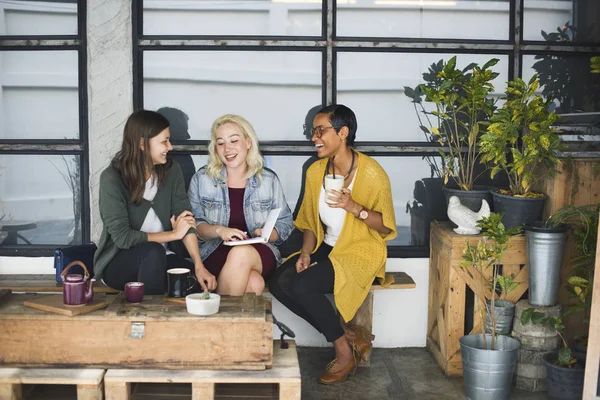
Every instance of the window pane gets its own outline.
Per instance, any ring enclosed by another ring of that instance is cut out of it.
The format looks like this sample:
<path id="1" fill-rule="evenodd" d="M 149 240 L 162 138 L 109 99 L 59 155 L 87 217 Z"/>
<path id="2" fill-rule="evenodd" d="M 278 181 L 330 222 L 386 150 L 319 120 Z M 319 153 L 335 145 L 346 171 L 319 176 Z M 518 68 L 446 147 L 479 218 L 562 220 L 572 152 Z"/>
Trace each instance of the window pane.
<path id="1" fill-rule="evenodd" d="M 600 112 L 600 74 L 591 74 L 590 56 L 585 56 L 525 55 L 523 59 L 523 80 L 528 81 L 535 73 L 539 75 L 541 90 L 544 97 L 553 99 L 556 105 L 558 113 L 592 112 Z"/>
<path id="2" fill-rule="evenodd" d="M 467 0 L 463 1 L 445 0 L 402 1 L 396 0 L 338 0 L 337 5 L 337 35 L 351 37 L 393 37 L 416 38 L 463 39 L 482 39 L 507 40 L 509 33 L 509 0 L 484 1 Z"/>
<path id="3" fill-rule="evenodd" d="M 6 245 L 13 244 L 40 244 L 63 245 L 81 243 L 81 197 L 79 157 L 74 155 L 0 155 L 0 243 Z"/>
<path id="4" fill-rule="evenodd" d="M 73 139 L 79 137 L 78 63 L 77 51 L 2 51 L 0 55 L 0 139 Z"/>
<path id="5" fill-rule="evenodd" d="M 416 111 L 411 99 L 404 94 L 404 86 L 413 88 L 424 82 L 422 76 L 432 64 L 442 60 L 446 61 L 454 55 L 448 54 L 385 53 L 358 53 L 340 52 L 337 59 L 337 102 L 348 105 L 356 113 L 358 124 L 357 141 L 427 141 L 426 135 L 419 129 L 419 118 L 423 118 L 423 114 Z M 481 65 L 495 57 L 501 61 L 492 69 L 500 74 L 495 80 L 496 91 L 492 96 L 499 96 L 504 90 L 504 84 L 507 80 L 508 57 L 499 55 L 482 55 L 458 54 L 456 63 L 460 69 L 473 61 Z M 428 108 L 431 104 L 423 103 Z"/>
<path id="6" fill-rule="evenodd" d="M 600 43 L 600 27 L 597 20 L 600 10 L 600 3 L 596 0 L 524 0 L 524 9 L 523 36 L 525 40 L 548 41 L 556 41 L 568 43 Z M 558 30 L 565 31 L 559 34 Z"/>
<path id="7" fill-rule="evenodd" d="M 189 138 L 197 140 L 209 140 L 210 129 L 215 119 L 226 113 L 240 114 L 253 125 L 260 140 L 302 140 L 306 112 L 321 103 L 322 96 L 321 79 L 321 52 L 289 52 L 267 51 L 260 52 L 228 51 L 174 51 L 164 52 L 153 51 L 144 53 L 144 108 L 162 111 L 166 107 L 176 110 L 168 110 L 187 119 Z"/>
<path id="8" fill-rule="evenodd" d="M 172 2 L 161 0 L 144 0 L 144 35 L 235 35 L 266 36 L 321 36 L 322 30 L 322 0 L 305 1 L 301 0 L 270 0 L 202 0 L 190 2 Z"/>
<path id="9" fill-rule="evenodd" d="M 0 36 L 5 35 L 77 35 L 77 0 L 51 1 L 30 1 L 8 0 L 0 0 L 0 22 Z"/>

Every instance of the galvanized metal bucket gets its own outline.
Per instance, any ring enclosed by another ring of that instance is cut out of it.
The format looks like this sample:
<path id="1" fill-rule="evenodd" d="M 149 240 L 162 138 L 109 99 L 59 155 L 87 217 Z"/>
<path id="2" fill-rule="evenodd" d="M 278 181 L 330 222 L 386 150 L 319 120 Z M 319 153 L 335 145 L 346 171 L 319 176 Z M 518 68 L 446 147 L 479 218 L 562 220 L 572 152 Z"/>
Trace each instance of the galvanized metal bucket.
<path id="1" fill-rule="evenodd" d="M 516 339 L 506 336 L 496 336 L 496 350 L 488 350 L 484 348 L 483 338 L 481 334 L 465 335 L 459 339 L 461 348 L 465 395 L 471 400 L 502 400 L 507 399 L 510 391 L 517 358 L 517 352 L 521 343 Z M 488 347 L 490 346 L 492 336 L 488 334 L 486 338 Z"/>
<path id="2" fill-rule="evenodd" d="M 532 305 L 539 306 L 551 306 L 555 305 L 557 300 L 560 276 L 560 271 L 566 238 L 567 227 L 563 226 L 555 228 L 546 228 L 539 225 L 533 225 L 525 227 L 527 258 L 529 273 L 529 301 Z"/>
<path id="3" fill-rule="evenodd" d="M 496 324 L 496 333 L 504 335 L 510 335 L 512 328 L 513 318 L 514 316 L 515 304 L 509 301 L 501 300 L 495 300 L 494 305 L 494 312 Z M 491 333 L 492 329 L 492 325 L 489 313 L 486 317 L 486 333 Z M 491 310 L 491 301 L 487 300 L 488 306 Z"/>

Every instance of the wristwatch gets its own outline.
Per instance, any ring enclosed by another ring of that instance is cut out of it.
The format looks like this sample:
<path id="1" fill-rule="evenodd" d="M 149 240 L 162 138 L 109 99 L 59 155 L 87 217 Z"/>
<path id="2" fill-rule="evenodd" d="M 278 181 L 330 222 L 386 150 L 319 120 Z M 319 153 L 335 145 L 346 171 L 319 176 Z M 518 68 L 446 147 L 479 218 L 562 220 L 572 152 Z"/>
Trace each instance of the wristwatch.
<path id="1" fill-rule="evenodd" d="M 369 214 L 368 210 L 363 207 L 361 207 L 361 209 L 358 214 L 357 217 L 357 218 L 361 220 L 365 220 L 368 218 Z"/>

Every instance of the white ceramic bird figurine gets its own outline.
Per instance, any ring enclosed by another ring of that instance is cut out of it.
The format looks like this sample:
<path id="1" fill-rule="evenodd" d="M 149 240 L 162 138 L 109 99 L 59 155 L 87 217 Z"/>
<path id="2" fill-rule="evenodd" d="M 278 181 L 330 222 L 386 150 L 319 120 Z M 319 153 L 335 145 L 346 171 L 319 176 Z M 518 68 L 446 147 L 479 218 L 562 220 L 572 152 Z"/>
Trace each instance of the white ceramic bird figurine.
<path id="1" fill-rule="evenodd" d="M 458 227 L 453 229 L 456 233 L 464 235 L 471 234 L 479 234 L 481 229 L 476 226 L 478 220 L 490 216 L 490 207 L 486 200 L 482 200 L 482 204 L 480 210 L 477 212 L 472 211 L 467 207 L 461 204 L 460 200 L 456 195 L 449 198 L 449 206 L 448 204 L 447 214 L 450 220 L 455 223 Z"/>

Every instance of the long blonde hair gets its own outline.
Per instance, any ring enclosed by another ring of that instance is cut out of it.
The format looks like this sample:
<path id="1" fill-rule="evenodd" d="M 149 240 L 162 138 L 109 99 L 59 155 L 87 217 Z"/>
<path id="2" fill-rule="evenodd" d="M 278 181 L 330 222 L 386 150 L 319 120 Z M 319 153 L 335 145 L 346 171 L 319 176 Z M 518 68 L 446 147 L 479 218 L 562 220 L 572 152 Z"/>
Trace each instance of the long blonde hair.
<path id="1" fill-rule="evenodd" d="M 259 143 L 255 131 L 249 122 L 241 116 L 232 114 L 225 114 L 214 121 L 211 130 L 211 140 L 208 147 L 209 153 L 209 159 L 207 171 L 207 175 L 214 178 L 224 178 L 221 173 L 224 166 L 216 151 L 217 131 L 220 127 L 228 123 L 233 123 L 240 129 L 246 140 L 251 140 L 251 145 L 246 156 L 247 171 L 246 178 L 256 175 L 260 182 L 262 179 L 262 173 L 264 164 L 264 160 L 259 150 Z"/>

